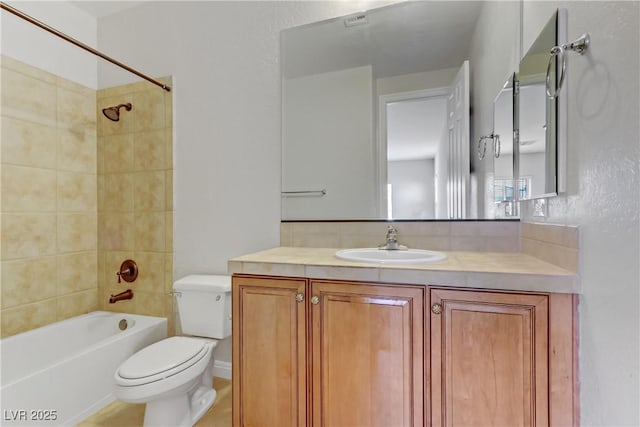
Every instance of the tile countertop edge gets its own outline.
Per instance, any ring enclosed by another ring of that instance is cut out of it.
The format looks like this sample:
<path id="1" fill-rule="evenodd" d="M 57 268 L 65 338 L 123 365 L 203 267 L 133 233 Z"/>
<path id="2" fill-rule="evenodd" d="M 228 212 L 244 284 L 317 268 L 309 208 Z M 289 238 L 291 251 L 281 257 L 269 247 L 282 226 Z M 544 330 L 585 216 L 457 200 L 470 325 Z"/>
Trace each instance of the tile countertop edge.
<path id="1" fill-rule="evenodd" d="M 501 271 L 509 268 L 497 268 L 493 271 L 488 267 L 481 271 L 463 268 L 456 269 L 449 266 L 444 269 L 438 269 L 436 264 L 427 264 L 423 270 L 415 265 L 408 266 L 386 265 L 367 263 L 346 262 L 336 259 L 334 263 L 326 259 L 328 248 L 318 248 L 322 252 L 319 257 L 311 256 L 313 249 L 305 248 L 306 254 L 290 259 L 278 252 L 279 248 L 246 255 L 229 260 L 228 265 L 228 274 L 247 274 L 298 277 L 318 279 L 365 281 L 393 284 L 426 285 L 437 287 L 451 287 L 533 292 L 581 294 L 579 275 L 554 267 L 550 268 L 553 272 L 534 273 L 530 271 L 523 272 Z M 541 267 L 551 266 L 543 261 L 539 260 Z"/>

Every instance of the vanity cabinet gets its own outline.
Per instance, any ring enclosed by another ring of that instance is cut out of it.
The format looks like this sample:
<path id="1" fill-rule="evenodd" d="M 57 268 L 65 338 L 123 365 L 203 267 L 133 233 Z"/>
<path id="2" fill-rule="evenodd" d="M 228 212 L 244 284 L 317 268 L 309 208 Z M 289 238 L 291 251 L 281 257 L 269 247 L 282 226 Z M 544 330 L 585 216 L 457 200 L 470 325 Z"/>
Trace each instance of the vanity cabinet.
<path id="1" fill-rule="evenodd" d="M 431 367 L 431 426 L 544 426 L 548 425 L 548 325 L 549 297 L 545 295 L 463 291 L 446 289 L 431 289 L 430 294 L 431 311 L 430 315 Z"/>
<path id="2" fill-rule="evenodd" d="M 413 286 L 387 286 L 311 280 L 310 284 L 311 306 L 311 342 L 310 353 L 312 392 L 312 407 L 311 426 L 424 426 L 425 361 L 424 356 L 424 320 L 425 288 Z"/>
<path id="3" fill-rule="evenodd" d="M 232 379 L 233 420 L 235 426 L 305 426 L 307 422 L 307 322 L 305 296 L 307 283 L 304 279 L 234 277 L 232 291 L 232 338 L 233 342 Z"/>
<path id="4" fill-rule="evenodd" d="M 233 276 L 233 417 L 235 426 L 424 426 L 424 402 L 425 380 L 424 335 L 425 288 L 416 286 L 385 286 L 349 283 L 345 282 Z"/>
<path id="5" fill-rule="evenodd" d="M 233 275 L 233 426 L 432 426 L 515 425 L 533 426 L 578 425 L 574 398 L 575 358 L 574 325 L 575 299 L 573 295 L 491 291 L 279 277 Z"/>

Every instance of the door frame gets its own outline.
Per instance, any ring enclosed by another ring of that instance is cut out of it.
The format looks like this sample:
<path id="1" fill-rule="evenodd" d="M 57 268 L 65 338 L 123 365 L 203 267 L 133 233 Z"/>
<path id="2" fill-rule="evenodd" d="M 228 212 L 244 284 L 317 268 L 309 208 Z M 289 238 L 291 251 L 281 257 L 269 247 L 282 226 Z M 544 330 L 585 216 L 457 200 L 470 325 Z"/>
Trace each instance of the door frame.
<path id="1" fill-rule="evenodd" d="M 375 178 L 378 218 L 387 218 L 387 155 L 387 104 L 397 102 L 420 99 L 444 97 L 448 96 L 451 92 L 451 86 L 444 86 L 433 88 L 384 94 L 378 96 L 378 124 L 377 141 L 374 153 Z"/>

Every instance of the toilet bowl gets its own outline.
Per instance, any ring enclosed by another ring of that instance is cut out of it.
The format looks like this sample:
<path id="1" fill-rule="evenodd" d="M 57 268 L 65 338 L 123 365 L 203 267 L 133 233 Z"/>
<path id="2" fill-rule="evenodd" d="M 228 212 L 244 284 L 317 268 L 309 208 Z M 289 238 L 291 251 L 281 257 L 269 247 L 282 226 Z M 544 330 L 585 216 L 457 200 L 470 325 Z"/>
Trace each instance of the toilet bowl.
<path id="1" fill-rule="evenodd" d="M 212 387 L 213 365 L 212 351 L 216 346 L 216 341 L 197 338 L 181 337 L 171 337 L 151 345 L 135 354 L 119 367 L 115 375 L 116 385 L 115 394 L 118 399 L 131 403 L 146 403 L 144 426 L 191 426 L 198 421 L 215 400 L 216 392 Z"/>
<path id="2" fill-rule="evenodd" d="M 230 335 L 230 278 L 226 276 L 215 276 L 193 275 L 182 279 L 174 284 L 174 292 L 177 296 L 180 323 L 183 332 L 196 331 L 199 336 L 175 336 L 157 342 L 137 352 L 123 363 L 116 371 L 114 394 L 120 400 L 131 403 L 146 403 L 144 422 L 144 426 L 193 426 L 214 403 L 217 394 L 212 385 L 214 359 L 212 353 L 219 339 Z"/>

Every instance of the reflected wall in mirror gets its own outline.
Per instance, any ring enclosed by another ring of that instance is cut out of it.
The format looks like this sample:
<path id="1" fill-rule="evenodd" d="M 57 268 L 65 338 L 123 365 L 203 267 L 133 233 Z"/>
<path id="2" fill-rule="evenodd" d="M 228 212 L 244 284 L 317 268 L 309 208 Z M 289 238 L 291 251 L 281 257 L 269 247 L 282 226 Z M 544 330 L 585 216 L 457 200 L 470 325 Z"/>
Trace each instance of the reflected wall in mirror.
<path id="1" fill-rule="evenodd" d="M 464 2 L 431 1 L 400 3 L 348 16 L 285 30 L 281 33 L 283 122 L 282 171 L 282 219 L 344 220 L 351 219 L 434 219 L 465 218 L 468 212 L 469 160 L 469 47 L 482 2 Z"/>
<path id="2" fill-rule="evenodd" d="M 556 85 L 557 71 L 556 56 L 549 65 L 551 48 L 566 41 L 566 11 L 558 10 L 550 19 L 521 61 L 517 75 L 518 87 L 517 100 L 518 98 L 519 136 L 517 146 L 517 159 L 518 179 L 522 184 L 522 188 L 518 193 L 518 198 L 522 200 L 554 196 L 558 194 L 562 177 L 566 139 L 561 136 L 561 130 L 566 128 L 566 115 L 562 112 L 565 108 L 566 102 L 563 89 L 555 99 L 547 96 L 546 89 L 547 69 L 550 73 L 549 80 Z"/>
<path id="3" fill-rule="evenodd" d="M 493 152 L 494 160 L 493 189 L 495 218 L 513 218 L 518 215 L 516 202 L 518 198 L 517 193 L 523 190 L 523 186 L 519 181 L 516 183 L 514 172 L 514 133 L 515 111 L 514 104 L 516 100 L 513 89 L 516 74 L 512 74 L 496 97 L 494 103 Z"/>

